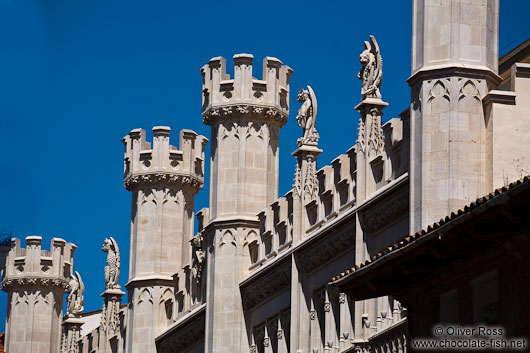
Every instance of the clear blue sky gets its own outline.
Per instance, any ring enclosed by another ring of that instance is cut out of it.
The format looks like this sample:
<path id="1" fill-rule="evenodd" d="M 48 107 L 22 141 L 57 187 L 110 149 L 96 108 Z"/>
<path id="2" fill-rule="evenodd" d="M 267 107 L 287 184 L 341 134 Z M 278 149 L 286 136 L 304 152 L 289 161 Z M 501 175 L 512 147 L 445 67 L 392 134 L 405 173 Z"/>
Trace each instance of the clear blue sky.
<path id="1" fill-rule="evenodd" d="M 42 235 L 45 249 L 54 235 L 76 243 L 75 268 L 82 274 L 86 286 L 85 311 L 101 309 L 104 278 L 105 255 L 101 250 L 103 239 L 110 235 L 116 238 L 122 250 L 121 286 L 127 281 L 131 194 L 123 188 L 123 149 L 120 139 L 132 129 L 140 127 L 149 131 L 156 125 L 171 125 L 173 145 L 177 143 L 179 129 L 187 128 L 210 137 L 210 129 L 201 122 L 201 67 L 212 57 L 222 55 L 230 61 L 234 53 L 254 53 L 256 65 L 255 76 L 260 78 L 262 57 L 275 56 L 294 69 L 291 84 L 291 118 L 281 132 L 280 159 L 280 196 L 291 188 L 295 161 L 290 155 L 301 132 L 292 116 L 299 106 L 295 103 L 296 93 L 303 85 L 311 84 L 319 100 L 317 123 L 323 153 L 319 158 L 319 166 L 326 164 L 355 143 L 358 115 L 353 108 L 360 98 L 360 81 L 355 77 L 359 68 L 358 57 L 369 34 L 375 34 L 384 58 L 383 99 L 389 103 L 384 119 L 395 117 L 409 105 L 410 93 L 406 80 L 410 73 L 411 0 L 389 1 L 264 1 L 196 2 L 158 1 L 0 0 L 0 167 L 0 227 L 11 227 L 15 236 Z M 501 0 L 500 45 L 502 55 L 529 36 L 530 1 Z M 208 186 L 196 196 L 196 210 L 207 206 Z M 0 319 L 3 331 L 7 296 L 0 294 Z"/>

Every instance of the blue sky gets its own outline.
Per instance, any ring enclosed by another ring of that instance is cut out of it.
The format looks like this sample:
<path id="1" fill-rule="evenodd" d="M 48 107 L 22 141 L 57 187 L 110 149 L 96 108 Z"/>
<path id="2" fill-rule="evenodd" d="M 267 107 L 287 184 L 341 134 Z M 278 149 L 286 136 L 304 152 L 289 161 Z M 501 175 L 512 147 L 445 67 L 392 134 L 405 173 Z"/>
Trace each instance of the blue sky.
<path id="1" fill-rule="evenodd" d="M 201 120 L 201 78 L 199 70 L 212 56 L 224 56 L 230 62 L 235 53 L 253 53 L 256 65 L 254 76 L 261 77 L 261 62 L 264 56 L 275 56 L 295 70 L 291 80 L 291 99 L 294 103 L 299 88 L 309 84 L 315 89 L 319 104 L 317 124 L 323 154 L 319 158 L 319 166 L 323 166 L 355 143 L 358 115 L 353 109 L 360 98 L 360 81 L 355 77 L 359 68 L 358 57 L 369 34 L 376 35 L 384 58 L 383 99 L 389 103 L 384 119 L 395 117 L 409 105 L 410 93 L 406 80 L 410 73 L 411 1 L 268 1 L 194 2 L 158 1 L 0 0 L 0 164 L 2 168 L 0 179 L 0 227 L 12 228 L 14 236 L 41 235 L 46 249 L 54 236 L 76 243 L 75 268 L 82 274 L 86 286 L 85 311 L 101 309 L 102 301 L 99 295 L 104 289 L 105 254 L 100 250 L 104 237 L 115 236 L 122 250 L 121 286 L 127 282 L 131 194 L 123 188 L 123 148 L 120 139 L 132 129 L 140 127 L 150 132 L 154 125 L 168 125 L 173 129 L 172 143 L 177 144 L 179 129 L 187 128 L 209 137 L 211 130 Z M 505 53 L 530 36 L 527 15 L 530 11 L 529 1 L 502 0 L 500 21 L 500 52 Z M 281 131 L 280 158 L 280 196 L 292 187 L 294 160 L 290 155 L 301 133 L 293 116 L 300 105 L 293 103 L 290 120 Z M 208 205 L 207 185 L 196 197 L 196 210 Z M 4 292 L 0 296 L 0 317 L 5 318 L 7 296 Z"/>

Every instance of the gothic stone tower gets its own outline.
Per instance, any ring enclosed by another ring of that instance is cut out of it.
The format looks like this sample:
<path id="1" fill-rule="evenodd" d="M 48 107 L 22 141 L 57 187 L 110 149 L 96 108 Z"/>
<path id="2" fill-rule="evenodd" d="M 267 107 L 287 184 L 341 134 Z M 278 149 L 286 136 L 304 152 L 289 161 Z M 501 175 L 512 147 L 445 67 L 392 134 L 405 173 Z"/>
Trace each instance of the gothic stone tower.
<path id="1" fill-rule="evenodd" d="M 211 126 L 210 220 L 204 234 L 207 247 L 207 264 L 206 352 L 248 352 L 248 341 L 243 318 L 239 282 L 244 276 L 250 264 L 249 243 L 259 235 L 258 213 L 277 198 L 278 180 L 279 129 L 286 123 L 289 110 L 289 80 L 292 70 L 276 58 L 266 57 L 263 61 L 263 75 L 261 80 L 252 77 L 252 67 L 253 55 L 239 54 L 234 56 L 234 78 L 226 74 L 226 60 L 221 57 L 212 58 L 201 70 L 203 78 L 203 103 L 202 112 L 204 123 Z"/>
<path id="2" fill-rule="evenodd" d="M 157 334 L 167 327 L 172 317 L 174 295 L 172 275 L 190 261 L 191 253 L 189 242 L 193 236 L 194 196 L 202 188 L 204 179 L 204 149 L 208 139 L 190 130 L 180 130 L 180 150 L 169 144 L 170 127 L 153 127 L 153 144 L 146 142 L 145 130 L 139 129 L 133 130 L 122 140 L 125 146 L 124 168 L 124 180 L 126 189 L 132 192 L 131 234 L 129 280 L 127 284 L 129 308 L 126 350 L 130 353 L 156 353 L 154 340 Z"/>
<path id="3" fill-rule="evenodd" d="M 7 259 L 2 285 L 2 289 L 8 293 L 8 306 L 6 328 L 6 351 L 10 353 L 22 353 L 31 352 L 40 353 L 59 352 L 60 346 L 64 293 L 69 290 L 69 282 L 73 269 L 73 257 L 76 246 L 59 238 L 52 238 L 50 251 L 41 250 L 42 237 L 38 236 L 27 236 L 26 240 L 27 248 L 21 248 L 20 239 L 13 239 Z"/>
<path id="4" fill-rule="evenodd" d="M 411 231 L 417 231 L 438 220 L 489 191 L 486 178 L 489 172 L 485 157 L 487 126 L 482 103 L 484 96 L 499 83 L 500 79 L 497 74 L 498 56 L 498 18 L 499 0 L 413 0 L 412 76 L 408 79 L 412 90 L 411 121 Z"/>

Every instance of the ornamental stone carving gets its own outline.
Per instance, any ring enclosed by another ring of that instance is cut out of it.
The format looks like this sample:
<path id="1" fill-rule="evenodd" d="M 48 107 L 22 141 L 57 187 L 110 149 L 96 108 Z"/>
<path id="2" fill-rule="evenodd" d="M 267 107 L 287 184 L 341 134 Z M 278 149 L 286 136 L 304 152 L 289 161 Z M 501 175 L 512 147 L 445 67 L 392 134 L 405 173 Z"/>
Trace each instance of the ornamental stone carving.
<path id="1" fill-rule="evenodd" d="M 307 90 L 302 88 L 298 95 L 298 102 L 303 103 L 299 110 L 296 118 L 298 123 L 299 127 L 303 128 L 303 137 L 299 138 L 297 142 L 299 146 L 306 144 L 311 145 L 317 145 L 319 137 L 316 128 L 317 103 L 316 96 L 312 88 L 308 84 Z"/>
<path id="2" fill-rule="evenodd" d="M 192 268 L 191 266 L 192 275 L 196 283 L 200 283 L 202 276 L 202 272 L 205 264 L 206 252 L 203 248 L 204 241 L 202 234 L 199 234 L 193 237 L 191 241 L 193 251 Z"/>
<path id="3" fill-rule="evenodd" d="M 154 173 L 136 174 L 126 178 L 124 182 L 124 187 L 128 190 L 132 190 L 138 186 L 152 184 L 159 184 L 163 183 L 170 184 L 176 184 L 184 186 L 189 186 L 196 189 L 201 189 L 203 186 L 203 181 L 197 178 L 186 175 L 182 175 L 173 173 L 162 173 L 158 172 Z"/>
<path id="4" fill-rule="evenodd" d="M 188 348 L 193 346 L 204 339 L 205 329 L 205 323 L 204 314 L 198 316 L 193 320 L 180 328 L 173 336 L 166 337 L 157 344 L 157 352 L 162 353 L 167 353 L 180 352 L 184 351 Z"/>
<path id="5" fill-rule="evenodd" d="M 312 272 L 320 266 L 334 259 L 338 255 L 354 245 L 354 230 L 345 230 L 341 232 L 336 232 L 333 236 L 326 238 L 323 242 L 316 244 L 308 250 L 301 254 L 299 260 L 302 268 L 308 273 Z"/>
<path id="6" fill-rule="evenodd" d="M 117 243 L 113 237 L 105 238 L 102 248 L 103 252 L 107 252 L 107 266 L 105 266 L 105 277 L 106 289 L 119 289 L 120 287 L 118 283 L 120 271 L 120 256 L 119 249 Z"/>
<path id="7" fill-rule="evenodd" d="M 361 224 L 366 232 L 373 234 L 406 217 L 409 207 L 409 202 L 408 193 L 404 191 L 386 199 L 384 203 L 379 203 L 368 209 L 361 214 Z"/>
<path id="8" fill-rule="evenodd" d="M 362 81 L 362 87 L 361 92 L 363 100 L 367 98 L 381 98 L 380 90 L 382 79 L 382 65 L 383 63 L 378 44 L 374 36 L 370 34 L 370 41 L 364 41 L 365 50 L 360 55 L 360 62 L 362 66 L 358 74 L 358 78 Z"/>
<path id="9" fill-rule="evenodd" d="M 39 286 L 52 287 L 62 288 L 66 292 L 70 292 L 70 286 L 67 280 L 61 279 L 43 277 L 31 276 L 24 276 L 23 278 L 13 279 L 7 279 L 2 282 L 2 290 L 8 291 L 12 288 L 25 286 L 28 284 Z"/>
<path id="10" fill-rule="evenodd" d="M 71 287 L 70 293 L 66 300 L 67 304 L 66 316 L 76 315 L 81 313 L 85 307 L 83 307 L 84 301 L 84 291 L 85 287 L 79 272 L 75 271 L 75 277 L 73 274 L 69 283 L 70 289 Z"/>
<path id="11" fill-rule="evenodd" d="M 252 104 L 240 104 L 232 106 L 228 106 L 217 108 L 212 108 L 203 113 L 203 124 L 211 124 L 213 121 L 218 119 L 233 118 L 233 112 L 235 111 L 240 116 L 255 118 L 275 122 L 282 126 L 287 122 L 288 114 L 285 112 L 276 108 Z"/>
<path id="12" fill-rule="evenodd" d="M 246 287 L 241 288 L 245 304 L 248 308 L 252 308 L 258 305 L 258 304 L 267 300 L 272 296 L 289 287 L 291 278 L 291 266 L 285 264 L 277 270 L 266 276 L 260 280 Z"/>

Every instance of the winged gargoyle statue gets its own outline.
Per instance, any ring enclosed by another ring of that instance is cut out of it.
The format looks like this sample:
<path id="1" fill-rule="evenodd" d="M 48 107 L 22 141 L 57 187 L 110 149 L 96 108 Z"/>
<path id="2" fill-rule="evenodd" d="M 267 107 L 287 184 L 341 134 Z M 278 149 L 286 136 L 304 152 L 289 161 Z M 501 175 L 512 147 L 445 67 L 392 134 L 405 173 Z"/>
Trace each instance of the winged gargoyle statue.
<path id="1" fill-rule="evenodd" d="M 120 271 L 120 256 L 119 249 L 117 243 L 113 237 L 105 238 L 102 248 L 103 251 L 107 253 L 107 266 L 105 266 L 105 275 L 106 289 L 117 289 L 121 287 L 118 284 L 119 277 Z"/>
<path id="2" fill-rule="evenodd" d="M 358 74 L 358 78 L 362 81 L 362 86 L 361 93 L 363 99 L 368 98 L 381 98 L 380 90 L 382 79 L 382 63 L 383 63 L 378 44 L 374 36 L 370 34 L 370 41 L 364 41 L 365 50 L 360 55 L 360 62 L 362 66 Z"/>
<path id="3" fill-rule="evenodd" d="M 308 84 L 307 90 L 302 88 L 298 95 L 298 102 L 303 103 L 299 110 L 296 118 L 299 126 L 303 129 L 303 137 L 298 139 L 298 145 L 306 144 L 317 145 L 319 136 L 316 130 L 317 101 L 316 96 L 312 88 Z"/>
<path id="4" fill-rule="evenodd" d="M 84 291 L 85 287 L 79 272 L 75 271 L 75 277 L 73 274 L 69 283 L 71 290 L 69 295 L 66 300 L 67 300 L 67 305 L 66 316 L 76 315 L 82 313 L 83 309 L 84 299 Z"/>

